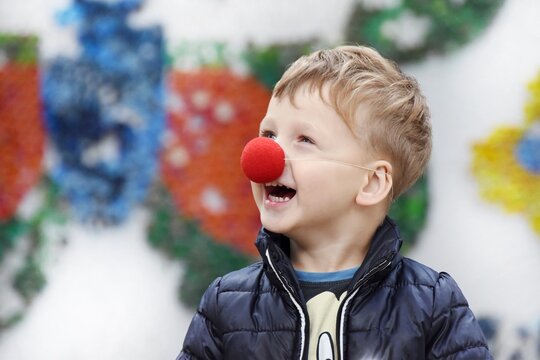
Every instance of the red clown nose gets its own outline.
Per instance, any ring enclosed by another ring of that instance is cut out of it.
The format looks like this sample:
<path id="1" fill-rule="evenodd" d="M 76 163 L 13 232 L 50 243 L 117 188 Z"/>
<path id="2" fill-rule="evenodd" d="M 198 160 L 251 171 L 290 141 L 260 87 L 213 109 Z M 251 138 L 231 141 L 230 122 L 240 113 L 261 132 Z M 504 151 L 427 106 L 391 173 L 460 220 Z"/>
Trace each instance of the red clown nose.
<path id="1" fill-rule="evenodd" d="M 263 137 L 258 137 L 248 142 L 242 152 L 240 161 L 242 169 L 247 178 L 256 183 L 264 183 L 271 182 L 279 177 L 283 172 L 285 164 L 285 153 L 278 143 L 269 138 Z"/>

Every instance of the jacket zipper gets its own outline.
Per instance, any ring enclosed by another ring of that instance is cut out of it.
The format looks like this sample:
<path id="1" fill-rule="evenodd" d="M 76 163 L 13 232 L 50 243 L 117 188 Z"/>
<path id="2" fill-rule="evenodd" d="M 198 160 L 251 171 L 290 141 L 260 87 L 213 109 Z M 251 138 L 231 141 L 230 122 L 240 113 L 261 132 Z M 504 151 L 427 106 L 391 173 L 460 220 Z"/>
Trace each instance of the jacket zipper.
<path id="1" fill-rule="evenodd" d="M 342 360 L 344 359 L 344 327 L 346 311 L 348 305 L 351 299 L 353 299 L 357 292 L 358 292 L 365 281 L 376 273 L 385 269 L 391 264 L 391 260 L 385 260 L 373 268 L 357 282 L 355 286 L 354 291 L 345 298 L 343 305 L 338 316 L 340 320 L 340 325 L 338 342 L 339 344 L 340 354 L 339 359 Z"/>
<path id="2" fill-rule="evenodd" d="M 286 291 L 297 309 L 300 315 L 301 325 L 301 346 L 300 355 L 299 359 L 302 360 L 303 358 L 305 343 L 305 338 L 306 318 L 301 306 L 295 298 L 292 293 L 289 289 L 285 284 L 281 276 L 277 271 L 274 266 L 272 262 L 269 253 L 268 248 L 265 253 L 265 254 L 272 269 L 276 276 L 279 280 L 283 287 Z"/>

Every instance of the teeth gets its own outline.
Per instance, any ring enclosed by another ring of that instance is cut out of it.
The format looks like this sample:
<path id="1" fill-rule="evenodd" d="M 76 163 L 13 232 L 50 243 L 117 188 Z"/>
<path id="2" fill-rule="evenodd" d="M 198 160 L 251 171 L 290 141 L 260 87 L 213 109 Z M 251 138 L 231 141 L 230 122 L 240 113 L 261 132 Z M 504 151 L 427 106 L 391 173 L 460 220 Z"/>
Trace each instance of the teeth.
<path id="1" fill-rule="evenodd" d="M 266 183 L 265 186 L 271 186 L 280 187 L 284 187 L 288 188 L 288 187 L 284 185 L 277 182 L 274 182 L 270 183 Z"/>
<path id="2" fill-rule="evenodd" d="M 279 197 L 271 195 L 268 196 L 268 197 L 270 201 L 278 203 L 281 202 L 286 202 L 290 200 L 290 198 L 288 197 Z"/>
<path id="3" fill-rule="evenodd" d="M 265 186 L 273 186 L 282 187 L 286 187 L 286 186 L 281 184 L 277 182 L 273 182 L 271 183 L 266 183 Z"/>

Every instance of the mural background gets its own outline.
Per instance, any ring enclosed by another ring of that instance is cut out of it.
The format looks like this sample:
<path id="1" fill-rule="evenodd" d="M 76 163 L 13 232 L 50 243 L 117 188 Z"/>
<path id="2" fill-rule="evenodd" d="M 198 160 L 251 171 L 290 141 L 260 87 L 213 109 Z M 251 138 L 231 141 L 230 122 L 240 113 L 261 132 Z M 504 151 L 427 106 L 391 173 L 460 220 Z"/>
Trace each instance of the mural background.
<path id="1" fill-rule="evenodd" d="M 253 261 L 250 235 L 259 226 L 234 154 L 255 134 L 272 85 L 289 62 L 310 49 L 352 41 L 368 41 L 400 62 L 404 70 L 418 79 L 431 106 L 435 147 L 427 176 L 392 212 L 407 225 L 407 255 L 456 278 L 481 322 L 497 359 L 540 359 L 540 237 L 534 223 L 539 189 L 537 85 L 526 86 L 538 77 L 540 69 L 539 30 L 540 4 L 532 0 L 482 1 L 434 1 L 423 7 L 411 1 L 244 1 L 240 0 L 168 1 L 28 1 L 17 3 L 0 0 L 0 33 L 34 36 L 25 40 L 0 37 L 0 148 L 0 183 L 0 359 L 119 359 L 175 358 L 201 292 L 213 277 Z M 511 143 L 494 141 L 492 134 L 509 128 L 518 130 Z M 522 194 L 514 207 L 506 205 L 515 193 Z M 518 181 L 506 174 L 523 172 Z"/>

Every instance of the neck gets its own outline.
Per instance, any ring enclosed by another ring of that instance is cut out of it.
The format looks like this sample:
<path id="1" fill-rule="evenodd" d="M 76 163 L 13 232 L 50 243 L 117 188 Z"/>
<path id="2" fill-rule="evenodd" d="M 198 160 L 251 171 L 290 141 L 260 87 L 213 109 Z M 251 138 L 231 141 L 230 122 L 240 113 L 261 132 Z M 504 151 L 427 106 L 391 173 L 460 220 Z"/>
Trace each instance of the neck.
<path id="1" fill-rule="evenodd" d="M 357 225 L 352 227 L 344 227 L 339 231 L 332 233 L 323 233 L 316 231 L 301 234 L 302 236 L 290 236 L 291 261 L 294 268 L 298 270 L 312 272 L 329 272 L 338 271 L 360 266 L 364 260 L 369 248 L 373 236 L 378 226 L 378 222 L 373 225 L 363 224 L 357 221 Z"/>

